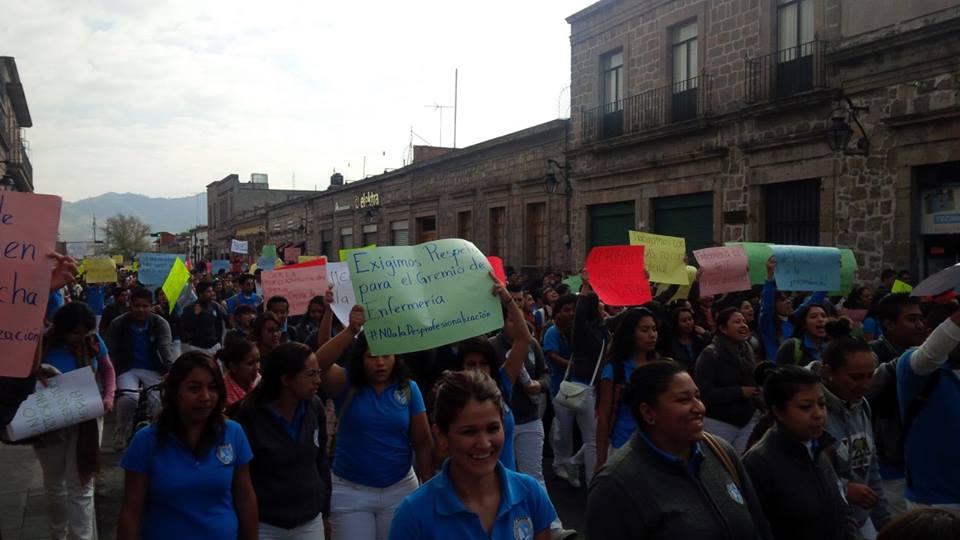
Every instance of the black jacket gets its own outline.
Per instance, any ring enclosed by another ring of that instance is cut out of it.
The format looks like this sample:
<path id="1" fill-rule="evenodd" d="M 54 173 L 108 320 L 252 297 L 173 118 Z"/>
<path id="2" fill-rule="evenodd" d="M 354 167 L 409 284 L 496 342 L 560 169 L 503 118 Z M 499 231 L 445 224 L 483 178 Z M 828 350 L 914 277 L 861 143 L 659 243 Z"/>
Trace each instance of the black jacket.
<path id="1" fill-rule="evenodd" d="M 774 426 L 744 455 L 743 462 L 762 504 L 764 513 L 772 528 L 775 537 L 779 540 L 847 540 L 860 539 L 859 527 L 850 508 L 841 495 L 839 480 L 827 455 L 834 441 L 826 432 L 820 440 L 821 448 L 811 456 L 806 446 L 787 437 L 778 426 Z"/>
<path id="2" fill-rule="evenodd" d="M 130 370 L 134 361 L 133 341 L 130 327 L 134 322 L 131 313 L 127 312 L 113 320 L 110 324 L 106 333 L 105 338 L 112 361 L 118 375 Z M 173 356 L 171 328 L 163 317 L 154 313 L 149 313 L 146 320 L 152 352 L 152 362 L 154 371 L 162 373 L 167 372 L 175 360 Z"/>
<path id="3" fill-rule="evenodd" d="M 599 305 L 599 297 L 594 293 L 579 295 L 576 305 L 571 341 L 571 353 L 573 364 L 571 371 L 572 376 L 585 383 L 589 383 L 594 372 L 604 343 L 609 340 L 609 334 L 606 326 L 598 311 Z"/>
<path id="4" fill-rule="evenodd" d="M 527 394 L 522 383 L 519 378 L 514 384 L 510 406 L 515 418 L 516 424 L 523 424 L 539 420 L 539 403 L 534 397 Z M 539 382 L 541 390 L 541 397 L 549 395 L 550 391 L 550 377 L 541 346 L 534 340 L 530 340 L 530 353 L 524 361 L 524 367 L 531 378 Z M 495 336 L 488 339 L 493 347 L 498 361 L 502 365 L 505 361 L 507 352 L 513 346 L 502 331 Z"/>
<path id="5" fill-rule="evenodd" d="M 754 363 L 752 350 L 747 343 L 735 343 L 722 335 L 718 334 L 710 345 L 703 350 L 697 360 L 695 370 L 695 379 L 705 405 L 707 417 L 740 427 L 746 426 L 756 411 L 756 399 L 743 396 L 742 386 L 757 386 L 754 374 Z"/>
<path id="6" fill-rule="evenodd" d="M 212 347 L 220 342 L 227 316 L 217 302 L 210 301 L 206 303 L 196 302 L 185 307 L 181 320 L 183 340 L 186 344 L 205 349 Z M 195 306 L 201 306 L 201 314 L 195 314 L 194 310 Z"/>
<path id="7" fill-rule="evenodd" d="M 241 405 L 235 414 L 235 419 L 243 427 L 250 444 L 254 457 L 250 465 L 251 478 L 257 497 L 259 521 L 278 527 L 290 529 L 314 519 L 320 512 L 329 517 L 331 481 L 326 451 L 326 419 L 323 402 L 315 396 L 312 401 L 307 403 L 298 440 L 293 441 L 285 428 L 262 403 L 251 402 Z"/>
<path id="8" fill-rule="evenodd" d="M 900 411 L 897 384 L 896 366 L 903 351 L 898 350 L 882 335 L 879 339 L 870 342 L 870 346 L 877 358 L 878 364 L 867 396 L 872 412 L 872 424 L 879 461 L 885 465 L 901 469 L 905 466 L 904 453 L 904 443 L 902 433 L 902 421 Z"/>
<path id="9" fill-rule="evenodd" d="M 635 433 L 628 443 L 615 452 L 601 469 L 591 484 L 587 502 L 586 521 L 586 536 L 591 540 L 665 540 L 686 539 L 709 540 L 767 540 L 772 538 L 759 501 L 748 476 L 732 447 L 720 440 L 722 447 L 736 468 L 740 481 L 740 490 L 717 456 L 703 443 L 698 472 L 692 472 L 686 463 L 669 461 Z"/>
<path id="10" fill-rule="evenodd" d="M 692 339 L 691 344 L 693 356 L 691 357 L 687 349 L 676 337 L 672 337 L 667 345 L 662 348 L 662 354 L 671 358 L 675 361 L 680 364 L 692 375 L 695 371 L 696 361 L 700 354 L 707 345 L 703 337 L 695 333 L 691 337 Z"/>

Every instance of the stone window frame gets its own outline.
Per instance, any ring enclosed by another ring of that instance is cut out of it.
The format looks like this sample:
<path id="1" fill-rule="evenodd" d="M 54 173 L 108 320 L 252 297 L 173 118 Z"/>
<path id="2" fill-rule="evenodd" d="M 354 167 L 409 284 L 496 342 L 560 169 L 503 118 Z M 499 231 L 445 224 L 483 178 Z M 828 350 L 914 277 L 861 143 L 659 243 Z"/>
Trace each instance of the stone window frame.
<path id="1" fill-rule="evenodd" d="M 548 196 L 537 196 L 528 198 L 523 201 L 523 214 L 524 218 L 522 224 L 522 266 L 532 266 L 539 267 L 548 265 L 550 258 L 550 237 L 551 239 L 550 206 Z M 529 225 L 529 212 L 531 205 L 543 204 L 544 214 L 545 229 L 543 237 L 543 258 L 542 265 L 536 263 L 532 260 L 533 256 L 529 251 L 530 246 L 528 242 L 530 232 L 528 229 Z"/>
<path id="2" fill-rule="evenodd" d="M 779 18 L 778 8 L 781 0 L 761 0 L 759 22 L 759 42 L 756 56 L 774 53 L 778 51 L 779 37 Z M 814 24 L 813 33 L 813 40 L 829 39 L 826 18 L 826 0 L 811 0 L 814 12 L 813 17 Z"/>
<path id="3" fill-rule="evenodd" d="M 473 207 L 466 206 L 455 209 L 454 213 L 456 217 L 456 232 L 457 238 L 464 239 L 475 243 L 476 238 L 476 215 Z M 469 234 L 464 234 L 462 227 L 461 216 L 464 214 L 469 214 Z"/>
<path id="4" fill-rule="evenodd" d="M 600 52 L 595 55 L 595 86 L 596 90 L 590 101 L 594 102 L 596 107 L 602 107 L 605 105 L 604 80 L 604 58 L 621 51 L 623 57 L 621 76 L 623 83 L 623 93 L 621 100 L 630 97 L 632 93 L 629 82 L 630 80 L 630 57 L 627 36 L 621 36 L 603 43 L 599 48 Z"/>
<path id="5" fill-rule="evenodd" d="M 707 55 L 706 46 L 708 36 L 707 31 L 709 24 L 706 2 L 702 2 L 682 8 L 661 18 L 659 22 L 661 28 L 660 44 L 661 42 L 659 81 L 650 88 L 658 88 L 673 84 L 673 68 L 672 55 L 673 37 L 674 31 L 678 28 L 686 25 L 695 20 L 697 24 L 697 51 L 699 67 L 698 72 L 702 73 L 706 71 L 709 65 L 709 59 Z"/>
<path id="6" fill-rule="evenodd" d="M 502 199 L 501 201 L 491 202 L 486 206 L 486 228 L 485 232 L 486 254 L 499 256 L 506 261 L 509 256 L 505 253 L 498 253 L 494 251 L 494 233 L 493 214 L 494 210 L 503 210 L 503 241 L 502 250 L 508 250 L 507 237 L 507 232 L 509 229 L 510 215 L 508 202 Z"/>

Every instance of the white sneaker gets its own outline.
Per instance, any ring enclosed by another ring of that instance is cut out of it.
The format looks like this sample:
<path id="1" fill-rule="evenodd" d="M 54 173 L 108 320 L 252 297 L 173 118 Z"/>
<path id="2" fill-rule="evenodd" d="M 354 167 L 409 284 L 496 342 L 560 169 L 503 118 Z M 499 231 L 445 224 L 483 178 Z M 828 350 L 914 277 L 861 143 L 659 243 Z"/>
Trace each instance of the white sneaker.
<path id="1" fill-rule="evenodd" d="M 126 436 L 123 430 L 116 430 L 114 437 L 113 448 L 116 453 L 121 453 L 125 450 L 126 446 Z"/>
<path id="2" fill-rule="evenodd" d="M 569 464 L 564 467 L 566 469 L 565 474 L 565 480 L 572 486 L 577 489 L 581 488 L 581 483 L 579 477 L 579 467 L 573 464 Z"/>
<path id="3" fill-rule="evenodd" d="M 569 477 L 566 468 L 563 466 L 554 466 L 554 473 L 557 477 L 568 481 Z"/>

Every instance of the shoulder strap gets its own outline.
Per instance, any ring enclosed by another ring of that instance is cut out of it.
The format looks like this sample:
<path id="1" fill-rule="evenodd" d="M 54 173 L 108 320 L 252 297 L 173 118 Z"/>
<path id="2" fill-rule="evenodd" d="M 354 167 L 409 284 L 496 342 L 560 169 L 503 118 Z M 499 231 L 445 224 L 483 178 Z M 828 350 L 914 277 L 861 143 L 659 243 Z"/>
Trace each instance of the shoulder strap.
<path id="1" fill-rule="evenodd" d="M 915 396 L 908 405 L 905 412 L 902 423 L 902 441 L 906 441 L 909 432 L 912 425 L 936 389 L 943 372 L 943 369 L 936 369 L 930 376 L 920 393 Z"/>
<path id="2" fill-rule="evenodd" d="M 603 360 L 605 349 L 606 342 L 605 339 L 602 343 L 600 353 L 597 360 L 589 385 L 592 387 L 595 383 L 598 372 Z"/>
<path id="3" fill-rule="evenodd" d="M 793 355 L 794 365 L 800 365 L 803 355 L 803 349 L 801 341 L 799 338 L 792 338 L 794 345 L 794 351 Z"/>
<path id="4" fill-rule="evenodd" d="M 704 431 L 702 440 L 709 447 L 712 452 L 719 460 L 737 487 L 742 492 L 740 477 L 738 472 L 732 460 L 729 455 L 724 449 L 714 435 Z"/>

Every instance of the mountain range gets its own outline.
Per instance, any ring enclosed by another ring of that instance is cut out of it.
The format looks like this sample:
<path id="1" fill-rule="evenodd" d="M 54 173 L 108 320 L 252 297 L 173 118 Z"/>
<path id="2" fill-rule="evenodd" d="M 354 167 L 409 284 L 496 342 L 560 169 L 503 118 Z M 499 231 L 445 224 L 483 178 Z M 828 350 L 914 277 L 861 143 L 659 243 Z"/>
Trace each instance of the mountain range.
<path id="1" fill-rule="evenodd" d="M 172 233 L 184 232 L 198 225 L 205 225 L 207 221 L 207 209 L 206 194 L 177 198 L 155 198 L 138 194 L 109 192 L 98 196 L 73 202 L 63 202 L 62 206 L 59 232 L 61 241 L 85 241 L 92 240 L 92 228 L 94 216 L 97 223 L 97 238 L 103 239 L 102 227 L 108 218 L 120 214 L 135 216 L 150 226 L 152 232 L 166 231 Z"/>

